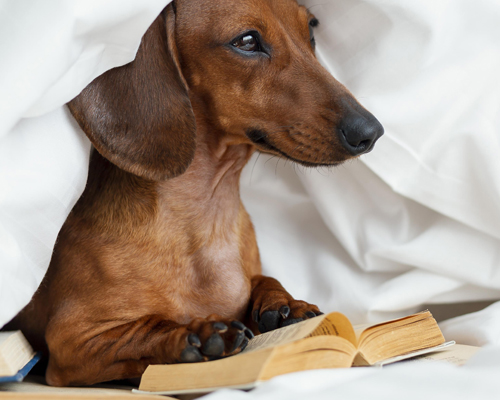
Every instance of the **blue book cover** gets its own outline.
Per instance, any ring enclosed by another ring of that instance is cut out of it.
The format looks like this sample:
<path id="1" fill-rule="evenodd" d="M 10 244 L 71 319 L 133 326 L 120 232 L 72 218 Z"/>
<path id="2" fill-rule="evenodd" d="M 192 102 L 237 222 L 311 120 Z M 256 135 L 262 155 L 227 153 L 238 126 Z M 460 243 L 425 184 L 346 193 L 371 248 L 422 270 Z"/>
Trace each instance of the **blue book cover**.
<path id="1" fill-rule="evenodd" d="M 35 364 L 39 361 L 41 357 L 41 353 L 37 353 L 29 362 L 14 375 L 10 376 L 0 377 L 0 383 L 11 382 L 18 382 L 22 381 L 31 370 Z"/>

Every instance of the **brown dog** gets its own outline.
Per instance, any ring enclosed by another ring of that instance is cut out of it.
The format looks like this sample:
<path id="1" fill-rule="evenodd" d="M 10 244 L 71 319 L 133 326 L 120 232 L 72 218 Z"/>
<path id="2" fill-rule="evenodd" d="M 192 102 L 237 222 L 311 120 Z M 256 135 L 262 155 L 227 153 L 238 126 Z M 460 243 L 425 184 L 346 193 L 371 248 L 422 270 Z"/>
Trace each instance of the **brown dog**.
<path id="1" fill-rule="evenodd" d="M 370 150 L 384 129 L 315 59 L 313 29 L 318 21 L 294 0 L 177 0 L 166 8 L 145 34 L 135 61 L 96 78 L 68 107 L 97 150 L 92 153 L 87 187 L 62 228 L 47 275 L 30 304 L 8 326 L 22 328 L 32 342 L 50 354 L 46 380 L 53 385 L 78 385 L 140 376 L 148 364 L 201 361 L 238 353 L 253 335 L 243 322 L 256 334 L 320 314 L 318 307 L 292 298 L 276 280 L 262 276 L 253 226 L 239 198 L 239 173 L 256 148 L 310 166 L 332 166 Z"/>

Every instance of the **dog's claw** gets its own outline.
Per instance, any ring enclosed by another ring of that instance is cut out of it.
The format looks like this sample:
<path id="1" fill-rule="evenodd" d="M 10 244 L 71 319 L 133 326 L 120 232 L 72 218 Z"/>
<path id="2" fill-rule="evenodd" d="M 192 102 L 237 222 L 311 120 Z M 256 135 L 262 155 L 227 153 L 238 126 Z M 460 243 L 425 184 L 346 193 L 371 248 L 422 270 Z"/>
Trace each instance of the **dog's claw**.
<path id="1" fill-rule="evenodd" d="M 241 332 L 238 332 L 235 338 L 233 346 L 231 350 L 231 354 L 233 352 L 241 346 L 245 338 L 245 334 L 243 331 L 239 331 Z"/>
<path id="2" fill-rule="evenodd" d="M 201 342 L 197 334 L 192 333 L 188 335 L 187 340 L 189 344 L 198 348 L 202 347 L 201 346 Z"/>
<path id="3" fill-rule="evenodd" d="M 202 351 L 202 353 L 208 356 L 220 356 L 223 354 L 224 350 L 224 341 L 221 336 L 217 333 L 213 333 L 207 340 L 203 346 Z"/>
<path id="4" fill-rule="evenodd" d="M 249 339 L 255 338 L 254 337 L 254 333 L 241 322 L 236 320 L 231 322 L 231 326 L 234 328 L 238 329 L 242 333 Z M 235 347 L 237 348 L 239 345 Z"/>
<path id="5" fill-rule="evenodd" d="M 239 321 L 235 320 L 231 322 L 231 326 L 241 331 L 247 329 L 245 325 Z"/>
<path id="6" fill-rule="evenodd" d="M 253 317 L 254 322 L 258 323 L 259 321 L 259 310 L 257 309 L 255 310 L 254 310 L 252 314 L 252 319 Z"/>
<path id="7" fill-rule="evenodd" d="M 253 339 L 255 336 L 251 330 L 247 328 L 245 328 L 244 332 L 247 338 L 249 339 Z"/>
<path id="8" fill-rule="evenodd" d="M 213 324 L 213 328 L 221 333 L 223 333 L 227 331 L 228 329 L 227 325 L 221 322 L 216 322 Z"/>
<path id="9" fill-rule="evenodd" d="M 281 315 L 283 319 L 285 319 L 289 316 L 290 312 L 290 307 L 289 307 L 285 305 L 280 308 L 279 312 Z"/>
<path id="10" fill-rule="evenodd" d="M 197 347 L 192 346 L 188 346 L 182 351 L 181 356 L 181 362 L 187 363 L 198 362 L 203 360 L 203 357 Z"/>
<path id="11" fill-rule="evenodd" d="M 245 337 L 240 347 L 242 353 L 243 350 L 244 352 L 244 350 L 247 346 L 249 342 L 249 339 Z"/>
<path id="12" fill-rule="evenodd" d="M 316 315 L 315 313 L 311 311 L 307 311 L 306 313 L 305 311 L 305 316 L 309 318 L 313 318 L 317 316 Z"/>

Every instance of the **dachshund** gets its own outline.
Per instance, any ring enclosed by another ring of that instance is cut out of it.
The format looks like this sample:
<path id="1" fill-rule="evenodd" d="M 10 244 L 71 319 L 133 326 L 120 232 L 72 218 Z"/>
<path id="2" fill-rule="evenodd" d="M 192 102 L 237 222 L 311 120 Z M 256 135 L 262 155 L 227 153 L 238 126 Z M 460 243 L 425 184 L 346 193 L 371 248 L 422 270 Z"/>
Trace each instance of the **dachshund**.
<path id="1" fill-rule="evenodd" d="M 240 200 L 239 181 L 241 170 L 255 151 L 273 154 L 309 167 L 334 166 L 371 150 L 384 131 L 378 120 L 358 103 L 350 92 L 323 68 L 315 56 L 314 30 L 319 20 L 294 0 L 174 0 L 161 13 L 143 36 L 135 61 L 109 71 L 94 80 L 67 106 L 93 145 L 86 188 L 60 231 L 47 274 L 30 303 L 6 327 L 22 329 L 35 347 L 48 353 L 47 383 L 54 386 L 87 385 L 105 381 L 139 377 L 149 364 L 207 361 L 241 352 L 252 336 L 322 314 L 317 306 L 293 298 L 277 280 L 261 275 L 261 265 L 252 222 Z"/>

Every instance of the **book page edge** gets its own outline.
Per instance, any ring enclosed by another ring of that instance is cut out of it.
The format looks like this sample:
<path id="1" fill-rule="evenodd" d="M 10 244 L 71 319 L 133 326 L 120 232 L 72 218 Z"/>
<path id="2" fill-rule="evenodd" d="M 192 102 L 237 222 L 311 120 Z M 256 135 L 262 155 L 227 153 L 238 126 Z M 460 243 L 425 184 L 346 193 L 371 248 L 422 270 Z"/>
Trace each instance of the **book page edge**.
<path id="1" fill-rule="evenodd" d="M 372 366 L 377 367 L 382 367 L 385 365 L 391 364 L 411 358 L 426 354 L 437 351 L 443 350 L 456 344 L 456 341 L 449 341 L 439 345 L 416 351 L 394 357 L 374 363 Z"/>
<path id="2" fill-rule="evenodd" d="M 189 389 L 169 391 L 147 391 L 136 389 L 132 389 L 132 393 L 137 394 L 141 394 L 145 395 L 149 394 L 160 395 L 176 395 L 193 394 L 210 393 L 222 389 L 227 389 L 246 390 L 253 389 L 259 385 L 264 381 L 258 380 L 248 384 L 227 386 L 213 387 L 194 389 Z"/>

